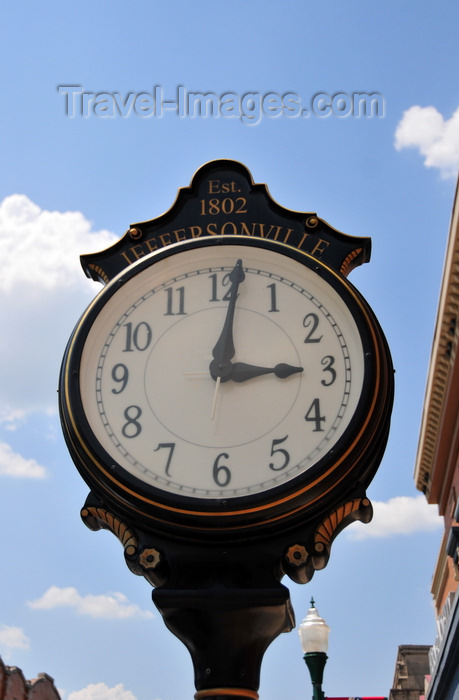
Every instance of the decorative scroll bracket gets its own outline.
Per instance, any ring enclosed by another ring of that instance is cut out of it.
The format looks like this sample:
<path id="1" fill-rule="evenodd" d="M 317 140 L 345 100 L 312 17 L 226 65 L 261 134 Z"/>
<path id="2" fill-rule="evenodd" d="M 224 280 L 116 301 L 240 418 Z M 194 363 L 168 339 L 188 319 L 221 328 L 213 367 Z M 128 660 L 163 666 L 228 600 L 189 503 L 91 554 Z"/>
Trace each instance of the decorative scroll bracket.
<path id="1" fill-rule="evenodd" d="M 290 546 L 284 555 L 283 564 L 285 573 L 295 582 L 303 584 L 308 582 L 312 577 L 315 571 L 325 568 L 330 556 L 332 543 L 336 536 L 348 525 L 356 521 L 367 523 L 371 521 L 373 513 L 372 505 L 368 498 L 364 497 L 344 503 L 321 521 L 314 531 L 311 543 L 305 541 Z"/>
<path id="2" fill-rule="evenodd" d="M 182 546 L 158 533 L 142 531 L 128 525 L 100 504 L 94 495 L 90 494 L 81 512 L 84 523 L 92 530 L 106 529 L 115 534 L 123 546 L 126 563 L 133 573 L 142 576 L 154 587 L 153 600 L 163 617 L 166 626 L 183 642 L 190 652 L 194 666 L 196 693 L 195 700 L 234 700 L 257 700 L 261 662 L 267 647 L 280 633 L 290 631 L 295 623 L 288 590 L 279 581 L 285 573 L 296 583 L 307 583 L 316 571 L 327 566 L 333 540 L 344 527 L 357 520 L 367 523 L 372 519 L 372 505 L 366 497 L 349 500 L 308 528 L 298 527 L 296 531 L 277 536 L 262 545 L 258 542 L 236 550 L 220 546 L 212 551 L 186 542 Z"/>

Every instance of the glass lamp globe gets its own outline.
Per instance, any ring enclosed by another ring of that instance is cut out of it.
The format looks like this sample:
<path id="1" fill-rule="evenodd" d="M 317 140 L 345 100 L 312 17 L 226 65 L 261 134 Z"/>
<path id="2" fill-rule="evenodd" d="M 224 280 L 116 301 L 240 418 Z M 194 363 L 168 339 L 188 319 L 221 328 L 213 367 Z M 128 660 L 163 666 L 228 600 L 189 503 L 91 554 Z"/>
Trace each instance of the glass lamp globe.
<path id="1" fill-rule="evenodd" d="M 328 649 L 328 640 L 330 629 L 324 620 L 320 617 L 312 599 L 311 600 L 310 607 L 306 616 L 301 623 L 298 629 L 302 647 L 304 654 L 313 653 L 326 653 Z"/>

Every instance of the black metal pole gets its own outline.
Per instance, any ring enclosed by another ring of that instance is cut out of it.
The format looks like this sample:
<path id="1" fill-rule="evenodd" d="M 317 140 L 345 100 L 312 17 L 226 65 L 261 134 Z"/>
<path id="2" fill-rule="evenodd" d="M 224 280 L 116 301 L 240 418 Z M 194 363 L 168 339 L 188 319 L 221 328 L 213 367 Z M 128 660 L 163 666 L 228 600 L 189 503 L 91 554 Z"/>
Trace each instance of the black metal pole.
<path id="1" fill-rule="evenodd" d="M 328 658 L 326 652 L 309 652 L 304 655 L 304 659 L 309 670 L 313 687 L 313 700 L 325 700 L 325 695 L 322 690 L 323 674 L 325 665 Z"/>
<path id="2" fill-rule="evenodd" d="M 200 590 L 183 590 L 160 588 L 153 590 L 153 600 L 162 615 L 166 625 L 186 646 L 190 652 L 194 666 L 196 694 L 194 700 L 258 700 L 258 693 L 260 670 L 263 655 L 270 643 L 282 632 L 290 631 L 294 624 L 288 591 L 283 585 L 279 584 L 271 589 L 231 589 L 221 586 Z"/>

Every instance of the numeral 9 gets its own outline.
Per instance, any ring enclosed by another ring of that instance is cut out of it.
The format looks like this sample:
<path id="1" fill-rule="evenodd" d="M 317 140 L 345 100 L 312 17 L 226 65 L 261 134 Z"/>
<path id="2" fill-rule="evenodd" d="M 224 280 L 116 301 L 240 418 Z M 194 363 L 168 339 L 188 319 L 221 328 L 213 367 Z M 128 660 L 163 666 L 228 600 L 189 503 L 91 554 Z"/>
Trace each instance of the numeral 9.
<path id="1" fill-rule="evenodd" d="M 121 363 L 119 363 L 113 366 L 111 375 L 113 380 L 119 384 L 120 386 L 117 388 L 112 389 L 112 393 L 116 394 L 120 394 L 125 388 L 127 384 L 129 376 L 129 372 L 127 366 Z"/>

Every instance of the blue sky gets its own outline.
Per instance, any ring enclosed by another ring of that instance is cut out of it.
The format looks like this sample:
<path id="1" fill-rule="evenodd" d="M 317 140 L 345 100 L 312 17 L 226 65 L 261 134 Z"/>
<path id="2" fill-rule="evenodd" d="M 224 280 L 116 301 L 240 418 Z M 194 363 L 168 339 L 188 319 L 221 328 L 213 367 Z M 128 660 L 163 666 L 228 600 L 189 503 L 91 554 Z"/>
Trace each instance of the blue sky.
<path id="1" fill-rule="evenodd" d="M 194 692 L 189 652 L 167 631 L 151 600 L 148 584 L 127 571 L 119 543 L 108 533 L 91 533 L 78 518 L 88 490 L 67 455 L 57 417 L 56 387 L 60 362 L 70 331 L 99 286 L 84 277 L 77 256 L 106 247 L 124 233 L 131 223 L 153 218 L 172 206 L 178 188 L 188 185 L 195 171 L 206 161 L 227 157 L 245 163 L 256 182 L 266 182 L 274 199 L 287 208 L 313 212 L 347 234 L 372 237 L 372 260 L 349 277 L 371 304 L 387 335 L 397 373 L 393 426 L 386 455 L 368 493 L 376 508 L 371 525 L 353 525 L 334 541 L 330 562 L 306 587 L 288 583 L 298 623 L 306 613 L 311 595 L 332 630 L 323 690 L 328 696 L 388 695 L 399 643 L 432 644 L 436 633 L 429 586 L 441 538 L 441 525 L 413 486 L 413 472 L 447 236 L 459 162 L 458 7 L 456 1 L 364 0 L 193 2 L 34 2 L 20 0 L 3 6 L 1 24 L 0 307 L 4 330 L 0 343 L 0 515 L 3 562 L 0 572 L 0 654 L 6 664 L 21 666 L 28 679 L 43 671 L 50 674 L 66 700 L 181 700 Z M 63 85 L 124 100 L 162 87 L 165 100 L 174 100 L 178 85 L 191 92 L 256 96 L 294 94 L 309 109 L 314 97 L 378 93 L 384 113 L 370 118 L 342 114 L 264 115 L 253 124 L 234 116 L 182 117 L 170 109 L 161 118 L 131 110 L 128 116 L 104 116 L 101 107 L 68 117 Z M 262 669 L 260 700 L 280 700 L 287 697 L 308 697 L 312 692 L 295 631 L 276 640 L 266 654 Z"/>

